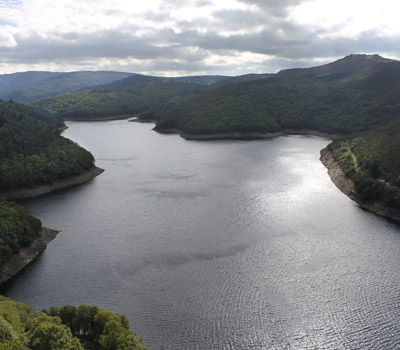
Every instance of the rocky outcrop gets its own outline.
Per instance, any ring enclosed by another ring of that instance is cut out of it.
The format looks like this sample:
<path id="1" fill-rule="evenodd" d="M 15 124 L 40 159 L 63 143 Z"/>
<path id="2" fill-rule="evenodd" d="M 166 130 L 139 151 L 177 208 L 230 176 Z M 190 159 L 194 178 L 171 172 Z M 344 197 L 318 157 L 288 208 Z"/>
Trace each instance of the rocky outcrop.
<path id="1" fill-rule="evenodd" d="M 39 185 L 31 188 L 25 187 L 10 190 L 2 191 L 1 190 L 0 195 L 9 199 L 20 199 L 31 198 L 60 189 L 83 183 L 90 180 L 104 172 L 104 170 L 95 166 L 94 165 L 91 169 L 80 174 L 70 177 L 53 181 L 52 183 Z"/>
<path id="2" fill-rule="evenodd" d="M 4 283 L 16 275 L 20 272 L 27 266 L 35 260 L 44 251 L 48 244 L 50 242 L 55 238 L 59 231 L 52 230 L 47 228 L 42 228 L 40 232 L 38 237 L 32 242 L 30 246 L 23 248 L 18 252 L 13 254 L 7 261 L 5 264 L 0 267 L 0 283 Z"/>
<path id="3" fill-rule="evenodd" d="M 328 175 L 329 175 L 332 181 L 341 191 L 352 199 L 356 200 L 355 186 L 353 182 L 346 176 L 340 166 L 336 161 L 332 154 L 327 147 L 321 150 L 321 156 L 320 161 L 324 164 L 328 171 Z"/>

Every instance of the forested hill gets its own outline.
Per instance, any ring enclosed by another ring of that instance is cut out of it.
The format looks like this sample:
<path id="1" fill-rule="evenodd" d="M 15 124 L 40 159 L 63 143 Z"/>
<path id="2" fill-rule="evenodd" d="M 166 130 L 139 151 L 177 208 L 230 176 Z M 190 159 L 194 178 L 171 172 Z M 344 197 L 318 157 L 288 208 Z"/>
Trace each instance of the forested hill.
<path id="1" fill-rule="evenodd" d="M 101 71 L 95 72 L 87 72 L 84 71 L 80 72 L 55 73 L 47 72 L 31 72 L 17 73 L 5 75 L 0 75 L 0 99 L 7 100 L 11 99 L 20 102 L 27 102 L 42 98 L 78 91 L 85 88 L 97 86 L 102 84 L 106 84 L 129 76 L 133 74 L 131 73 Z"/>
<path id="2" fill-rule="evenodd" d="M 283 71 L 266 79 L 226 85 L 217 89 L 210 91 L 158 114 L 157 129 L 176 128 L 190 134 L 205 134 L 239 132 L 268 132 L 286 129 L 311 129 L 329 133 L 349 134 L 369 129 L 374 126 L 381 125 L 400 118 L 400 79 L 400 62 L 386 59 L 376 55 L 351 55 L 337 61 L 323 66 L 304 69 L 292 69 Z"/>
<path id="3" fill-rule="evenodd" d="M 65 128 L 65 124 L 63 120 L 58 117 L 53 115 L 47 111 L 36 107 L 12 101 L 9 101 L 8 104 L 10 108 L 24 114 L 29 117 L 45 123 L 49 125 L 55 129 Z"/>
<path id="4" fill-rule="evenodd" d="M 129 323 L 125 316 L 119 315 L 93 306 L 81 305 L 77 307 L 69 305 L 62 307 L 53 307 L 40 313 L 35 312 L 30 306 L 0 296 L 0 348 L 6 350 L 84 350 L 149 350 L 144 342 L 130 330 Z"/>
<path id="5" fill-rule="evenodd" d="M 16 109 L 14 103 L 0 101 L 0 192 L 21 187 L 30 187 L 79 174 L 94 166 L 94 158 L 90 153 L 77 145 L 73 142 L 58 135 L 52 126 L 27 116 Z"/>
<path id="6" fill-rule="evenodd" d="M 248 75 L 234 78 L 219 76 L 197 76 L 174 78 L 168 78 L 139 75 L 134 75 L 127 78 L 97 87 L 91 90 L 57 96 L 33 101 L 31 105 L 45 109 L 57 116 L 66 119 L 92 119 L 130 114 L 141 114 L 142 119 L 152 119 L 156 113 L 163 113 L 168 106 L 173 106 L 220 86 L 235 81 L 245 81 L 265 78 L 267 75 Z"/>

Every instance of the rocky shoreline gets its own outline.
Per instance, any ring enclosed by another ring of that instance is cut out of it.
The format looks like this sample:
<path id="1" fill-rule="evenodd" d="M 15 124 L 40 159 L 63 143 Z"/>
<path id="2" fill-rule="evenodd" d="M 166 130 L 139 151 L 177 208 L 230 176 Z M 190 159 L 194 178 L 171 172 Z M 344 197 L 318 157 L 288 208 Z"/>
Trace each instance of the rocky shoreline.
<path id="1" fill-rule="evenodd" d="M 356 202 L 357 202 L 360 207 L 381 216 L 383 216 L 396 221 L 400 221 L 400 211 L 390 207 L 382 201 L 373 201 L 365 202 L 359 197 L 355 191 L 355 186 L 353 182 L 345 175 L 340 166 L 336 161 L 331 153 L 328 148 L 321 149 L 321 155 L 320 160 L 328 170 L 328 174 L 335 185 L 340 190 L 350 198 Z"/>
<path id="2" fill-rule="evenodd" d="M 158 128 L 156 127 L 152 129 L 163 134 L 179 134 L 183 138 L 189 140 L 202 141 L 225 140 L 257 140 L 275 138 L 275 137 L 293 135 L 309 135 L 322 137 L 327 138 L 334 140 L 343 137 L 343 135 L 337 134 L 331 134 L 318 131 L 314 130 L 304 129 L 285 129 L 281 131 L 275 132 L 234 132 L 226 133 L 204 134 L 194 134 L 186 133 L 178 129 L 174 128 Z"/>
<path id="3" fill-rule="evenodd" d="M 1 192 L 0 195 L 9 199 L 15 200 L 16 199 L 23 199 L 35 197 L 54 191 L 60 189 L 80 184 L 90 180 L 104 172 L 104 169 L 93 166 L 91 169 L 80 174 L 68 178 L 56 180 L 49 184 L 45 184 L 36 186 L 32 188 L 25 187 Z"/>
<path id="4" fill-rule="evenodd" d="M 59 231 L 57 231 L 47 228 L 42 228 L 40 232 L 38 237 L 32 242 L 30 246 L 20 249 L 19 252 L 13 254 L 7 261 L 0 269 L 0 284 L 1 284 L 9 280 L 23 270 L 27 266 L 32 263 L 35 259 L 41 255 L 46 248 L 49 243 L 55 238 Z"/>

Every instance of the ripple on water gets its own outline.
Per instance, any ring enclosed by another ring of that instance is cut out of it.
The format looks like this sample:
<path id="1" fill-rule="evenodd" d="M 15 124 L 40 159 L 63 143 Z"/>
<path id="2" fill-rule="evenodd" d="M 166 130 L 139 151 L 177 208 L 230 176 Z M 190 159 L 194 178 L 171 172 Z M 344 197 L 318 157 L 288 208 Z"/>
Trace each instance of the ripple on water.
<path id="1" fill-rule="evenodd" d="M 24 205 L 47 226 L 62 230 L 40 259 L 4 288 L 5 295 L 33 305 L 37 310 L 53 305 L 76 304 L 93 304 L 127 315 L 133 328 L 154 349 L 210 350 L 265 349 L 287 350 L 292 349 L 395 349 L 400 343 L 399 259 L 400 233 L 398 226 L 361 210 L 332 184 L 319 160 L 319 150 L 327 145 L 327 140 L 310 137 L 284 137 L 266 141 L 244 142 L 188 142 L 175 135 L 159 135 L 151 131 L 151 125 L 116 121 L 104 123 L 71 123 L 66 135 L 91 150 L 105 172 L 90 183 L 28 201 Z"/>

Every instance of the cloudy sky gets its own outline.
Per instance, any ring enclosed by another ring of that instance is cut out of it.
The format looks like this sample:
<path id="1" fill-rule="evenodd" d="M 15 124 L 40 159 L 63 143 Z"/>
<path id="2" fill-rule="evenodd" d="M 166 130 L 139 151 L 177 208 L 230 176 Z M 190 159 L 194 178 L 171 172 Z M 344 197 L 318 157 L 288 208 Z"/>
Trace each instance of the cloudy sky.
<path id="1" fill-rule="evenodd" d="M 214 74 L 237 75 L 252 72 L 275 72 L 283 68 L 311 66 L 325 63 L 352 53 L 377 53 L 385 57 L 400 58 L 400 1 L 394 0 L 182 0 L 0 0 L 0 73 L 33 70 L 69 71 L 76 70 L 114 70 L 156 75 L 172 76 L 202 74 Z"/>

